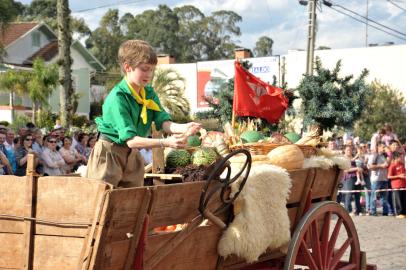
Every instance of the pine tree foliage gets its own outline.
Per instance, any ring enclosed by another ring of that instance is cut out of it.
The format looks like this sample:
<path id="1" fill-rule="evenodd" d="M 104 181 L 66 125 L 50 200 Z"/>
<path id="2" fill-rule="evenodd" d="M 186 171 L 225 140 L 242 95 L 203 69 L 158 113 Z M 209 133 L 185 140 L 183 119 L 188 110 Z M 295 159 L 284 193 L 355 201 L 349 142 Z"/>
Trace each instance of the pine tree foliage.
<path id="1" fill-rule="evenodd" d="M 305 75 L 297 89 L 302 101 L 302 106 L 305 124 L 317 124 L 324 129 L 332 129 L 334 126 L 347 128 L 352 127 L 355 121 L 359 119 L 367 104 L 366 99 L 370 92 L 368 87 L 365 82 L 365 77 L 369 74 L 365 68 L 362 72 L 359 77 L 353 80 L 353 75 L 346 76 L 342 78 L 338 76 L 341 68 L 341 60 L 337 62 L 335 68 L 331 71 L 323 67 L 319 57 L 316 61 L 315 75 Z"/>
<path id="2" fill-rule="evenodd" d="M 383 127 L 385 123 L 390 123 L 402 143 L 406 140 L 406 100 L 404 95 L 398 90 L 393 88 L 389 85 L 383 84 L 375 80 L 370 84 L 371 94 L 366 97 L 366 107 L 360 118 L 357 122 L 355 128 L 355 132 L 363 141 L 369 141 L 374 133 L 379 129 Z"/>

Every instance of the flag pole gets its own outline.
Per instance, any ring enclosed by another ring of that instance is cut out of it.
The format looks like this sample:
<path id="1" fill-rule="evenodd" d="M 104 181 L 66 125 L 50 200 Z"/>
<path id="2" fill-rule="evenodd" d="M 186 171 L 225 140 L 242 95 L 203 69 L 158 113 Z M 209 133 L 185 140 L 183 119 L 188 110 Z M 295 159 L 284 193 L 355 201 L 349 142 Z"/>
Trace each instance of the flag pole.
<path id="1" fill-rule="evenodd" d="M 234 131 L 235 127 L 235 116 L 234 107 L 234 103 L 233 106 L 232 113 L 231 126 Z"/>

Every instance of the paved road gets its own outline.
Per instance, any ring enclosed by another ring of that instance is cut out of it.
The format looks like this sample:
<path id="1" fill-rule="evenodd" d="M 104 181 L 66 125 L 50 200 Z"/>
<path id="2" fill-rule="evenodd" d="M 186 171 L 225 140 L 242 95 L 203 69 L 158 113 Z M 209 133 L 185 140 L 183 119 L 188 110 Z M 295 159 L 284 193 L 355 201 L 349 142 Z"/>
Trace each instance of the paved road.
<path id="1" fill-rule="evenodd" d="M 378 270 L 406 270 L 406 219 L 399 219 L 392 217 L 388 217 L 380 216 L 376 217 L 368 216 L 357 216 L 352 218 L 357 228 L 358 234 L 360 240 L 361 250 L 365 251 L 367 256 L 367 262 L 378 265 Z"/>

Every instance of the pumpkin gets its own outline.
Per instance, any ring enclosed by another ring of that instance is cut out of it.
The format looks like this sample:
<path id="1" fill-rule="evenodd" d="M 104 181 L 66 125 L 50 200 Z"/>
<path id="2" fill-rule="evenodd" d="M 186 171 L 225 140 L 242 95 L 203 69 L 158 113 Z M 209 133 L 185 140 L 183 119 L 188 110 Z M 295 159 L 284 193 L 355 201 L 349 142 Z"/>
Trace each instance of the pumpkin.
<path id="1" fill-rule="evenodd" d="M 221 139 L 225 140 L 225 134 L 221 132 L 215 131 L 210 131 L 203 137 L 202 142 L 202 144 L 200 144 L 204 147 L 215 147 L 215 144 L 218 138 Z"/>
<path id="2" fill-rule="evenodd" d="M 286 145 L 280 146 L 270 151 L 267 155 L 271 164 L 284 168 L 288 170 L 300 169 L 303 168 L 304 158 L 303 152 L 301 150 L 297 145 L 292 144 L 290 145 Z"/>

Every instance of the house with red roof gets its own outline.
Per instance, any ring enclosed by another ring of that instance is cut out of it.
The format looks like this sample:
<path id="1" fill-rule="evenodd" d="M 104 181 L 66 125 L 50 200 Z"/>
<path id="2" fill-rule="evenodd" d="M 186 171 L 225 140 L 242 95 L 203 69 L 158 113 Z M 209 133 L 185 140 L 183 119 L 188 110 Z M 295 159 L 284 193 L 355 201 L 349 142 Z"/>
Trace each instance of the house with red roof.
<path id="1" fill-rule="evenodd" d="M 0 72 L 10 69 L 23 70 L 31 69 L 35 58 L 40 57 L 47 63 L 56 63 L 58 56 L 58 47 L 57 36 L 49 26 L 42 22 L 19 22 L 17 23 L 10 23 L 0 36 L 0 40 L 7 54 L 3 57 L 3 64 L 0 68 Z M 73 60 L 72 71 L 72 77 L 75 90 L 80 96 L 77 113 L 88 116 L 90 111 L 90 103 L 91 75 L 96 72 L 105 70 L 105 67 L 77 40 L 72 42 L 71 49 L 71 56 Z M 0 121 L 11 121 L 11 117 L 12 109 L 10 105 L 10 94 L 6 93 L 0 91 Z M 30 116 L 31 112 L 31 101 L 27 96 L 21 97 L 14 97 L 14 110 Z M 49 102 L 53 112 L 59 113 L 59 86 L 50 97 Z"/>

